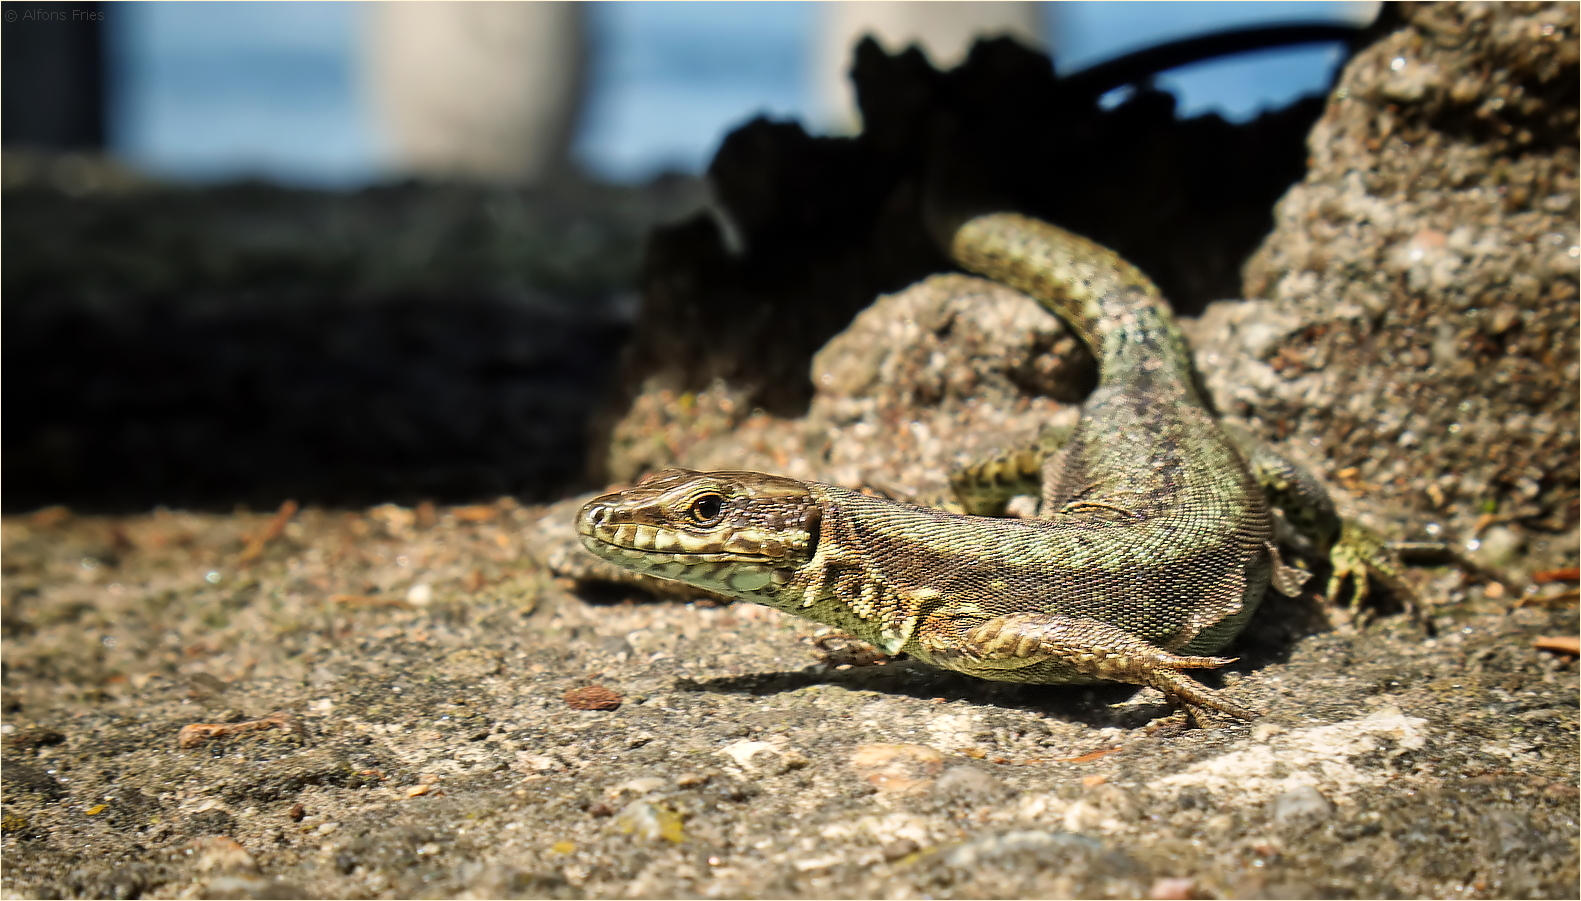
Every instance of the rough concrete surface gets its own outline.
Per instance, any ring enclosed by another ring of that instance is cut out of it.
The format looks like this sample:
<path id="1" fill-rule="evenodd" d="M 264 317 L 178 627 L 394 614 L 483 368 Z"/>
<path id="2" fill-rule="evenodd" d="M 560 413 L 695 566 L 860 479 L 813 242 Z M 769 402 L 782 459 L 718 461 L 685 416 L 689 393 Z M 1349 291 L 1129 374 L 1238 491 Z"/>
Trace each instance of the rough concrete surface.
<path id="1" fill-rule="evenodd" d="M 856 667 L 814 649 L 814 626 L 754 605 L 652 602 L 614 592 L 587 601 L 564 592 L 523 554 L 523 528 L 538 512 L 506 502 L 485 507 L 299 513 L 276 530 L 267 515 L 77 518 L 56 510 L 5 520 L 4 891 L 10 897 L 1061 897 L 1569 897 L 1577 876 L 1575 660 L 1532 647 L 1538 637 L 1576 633 L 1573 605 L 1464 603 L 1441 611 L 1436 639 L 1396 616 L 1364 630 L 1326 628 L 1314 601 L 1270 600 L 1238 645 L 1223 687 L 1268 712 L 1261 720 L 1196 731 L 1152 722 L 1170 711 L 1159 694 L 1118 686 L 1080 690 L 991 684 L 901 661 Z M 281 713 L 247 731 L 211 728 Z"/>

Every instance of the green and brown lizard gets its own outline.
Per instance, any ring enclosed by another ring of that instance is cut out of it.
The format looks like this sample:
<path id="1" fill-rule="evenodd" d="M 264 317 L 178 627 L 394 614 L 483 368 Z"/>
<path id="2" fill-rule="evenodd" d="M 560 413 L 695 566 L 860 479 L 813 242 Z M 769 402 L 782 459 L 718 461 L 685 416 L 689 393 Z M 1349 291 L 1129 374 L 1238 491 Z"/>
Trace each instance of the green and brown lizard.
<path id="1" fill-rule="evenodd" d="M 1031 683 L 1117 681 L 1151 686 L 1187 704 L 1250 718 L 1254 712 L 1187 677 L 1183 671 L 1233 662 L 1211 655 L 1238 634 L 1269 586 L 1297 595 L 1308 574 L 1281 562 L 1271 506 L 1333 564 L 1332 597 L 1352 577 L 1358 600 L 1372 574 L 1400 592 L 1399 559 L 1377 535 L 1340 519 L 1322 486 L 1288 461 L 1221 425 L 1196 387 L 1189 350 L 1158 290 L 1141 272 L 1107 248 L 1043 222 L 1007 213 L 971 219 L 953 235 L 952 254 L 961 265 L 1028 294 L 1065 320 L 1090 347 L 1100 364 L 1100 380 L 1073 430 L 1046 435 L 1039 447 L 964 469 L 951 480 L 959 499 L 955 511 L 895 502 L 840 487 L 751 472 L 660 471 L 630 489 L 592 500 L 578 514 L 577 530 L 591 553 L 629 570 L 764 604 L 844 630 L 884 650 L 985 679 Z M 1010 496 L 1033 492 L 1040 481 L 1041 505 L 1035 519 L 1001 518 Z"/>

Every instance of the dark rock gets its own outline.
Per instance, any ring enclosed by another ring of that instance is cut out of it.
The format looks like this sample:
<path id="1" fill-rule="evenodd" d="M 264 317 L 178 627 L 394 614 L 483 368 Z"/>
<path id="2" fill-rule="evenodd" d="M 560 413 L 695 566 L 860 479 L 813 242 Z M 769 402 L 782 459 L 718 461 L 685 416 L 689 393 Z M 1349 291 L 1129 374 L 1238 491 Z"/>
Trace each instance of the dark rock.
<path id="1" fill-rule="evenodd" d="M 18 730 L 5 739 L 5 744 L 11 748 L 24 751 L 32 751 L 42 747 L 57 745 L 65 741 L 67 737 L 62 733 L 48 728 L 39 727 Z"/>
<path id="2" fill-rule="evenodd" d="M 1304 171 L 1303 137 L 1323 105 L 1311 98 L 1243 125 L 1231 125 L 1214 115 L 1179 121 L 1168 94 L 1142 88 L 1117 108 L 1103 111 L 1092 96 L 1064 91 L 1048 59 L 1005 38 L 980 42 L 958 69 L 938 73 L 916 49 L 889 57 L 871 40 L 858 47 L 853 75 L 866 128 L 855 138 L 811 138 L 798 125 L 758 119 L 728 136 L 709 169 L 717 209 L 652 234 L 644 266 L 642 305 L 612 409 L 599 429 L 610 436 L 644 394 L 698 392 L 721 380 L 737 398 L 740 417 L 755 407 L 786 417 L 804 412 L 814 390 L 806 375 L 812 355 L 876 296 L 951 267 L 934 236 L 953 217 L 990 208 L 1013 208 L 1049 219 L 1113 247 L 1150 274 L 1182 312 L 1197 312 L 1210 300 L 1238 294 L 1240 266 L 1271 226 L 1271 204 Z M 629 478 L 654 461 L 625 459 L 618 454 L 592 463 L 611 478 Z"/>

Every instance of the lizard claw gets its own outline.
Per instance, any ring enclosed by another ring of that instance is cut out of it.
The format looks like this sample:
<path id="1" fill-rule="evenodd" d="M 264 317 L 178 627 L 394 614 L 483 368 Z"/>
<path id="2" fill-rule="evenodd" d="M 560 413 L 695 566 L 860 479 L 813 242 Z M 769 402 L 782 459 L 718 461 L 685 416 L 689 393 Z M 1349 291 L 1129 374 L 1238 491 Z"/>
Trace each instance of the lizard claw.
<path id="1" fill-rule="evenodd" d="M 1403 564 L 1398 555 L 1385 539 L 1372 530 L 1348 519 L 1343 524 L 1341 535 L 1330 551 L 1332 571 L 1326 594 L 1329 604 L 1337 604 L 1347 581 L 1353 585 L 1349 608 L 1355 614 L 1370 595 L 1369 577 L 1378 578 L 1413 614 L 1419 607 L 1418 597 L 1402 576 Z"/>

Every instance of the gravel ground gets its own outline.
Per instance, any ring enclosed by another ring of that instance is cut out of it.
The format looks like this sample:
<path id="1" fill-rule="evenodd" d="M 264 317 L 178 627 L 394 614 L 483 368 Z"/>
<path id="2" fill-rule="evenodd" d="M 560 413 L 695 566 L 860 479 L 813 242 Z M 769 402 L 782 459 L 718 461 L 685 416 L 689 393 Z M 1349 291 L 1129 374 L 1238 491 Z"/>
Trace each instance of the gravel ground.
<path id="1" fill-rule="evenodd" d="M 1222 686 L 1267 711 L 1261 720 L 1193 731 L 1171 721 L 1161 695 L 1122 686 L 1081 689 L 990 684 L 901 661 L 876 666 L 815 646 L 814 626 L 753 605 L 659 603 L 626 589 L 571 594 L 525 556 L 523 536 L 541 511 L 505 501 L 489 506 L 215 516 L 165 512 L 122 518 L 77 517 L 57 508 L 4 520 L 4 893 L 9 897 L 1573 897 L 1577 874 L 1575 658 L 1534 646 L 1577 631 L 1574 592 L 1556 583 L 1514 605 L 1481 595 L 1436 610 L 1434 639 L 1397 615 L 1364 630 L 1329 626 L 1314 601 L 1270 599 L 1236 647 Z"/>

